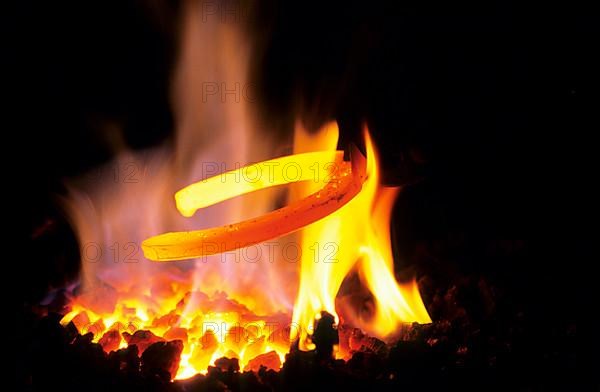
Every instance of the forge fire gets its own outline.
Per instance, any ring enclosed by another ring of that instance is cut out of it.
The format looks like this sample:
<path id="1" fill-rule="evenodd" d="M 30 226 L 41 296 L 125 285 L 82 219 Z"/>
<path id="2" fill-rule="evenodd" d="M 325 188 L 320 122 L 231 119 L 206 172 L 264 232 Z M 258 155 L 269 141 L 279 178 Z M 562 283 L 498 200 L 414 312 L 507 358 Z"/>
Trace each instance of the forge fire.
<path id="1" fill-rule="evenodd" d="M 248 45 L 234 26 L 202 22 L 198 3 L 188 4 L 175 87 L 181 125 L 176 134 L 176 146 L 138 155 L 123 151 L 112 165 L 130 170 L 122 182 L 81 179 L 73 179 L 68 185 L 69 193 L 62 201 L 75 229 L 81 250 L 82 271 L 78 292 L 69 303 L 70 311 L 60 320 L 62 325 L 74 324 L 80 334 L 90 334 L 106 353 L 136 345 L 140 356 L 156 342 L 176 342 L 179 355 L 169 369 L 172 378 L 183 379 L 205 372 L 220 358 L 238 359 L 241 370 L 259 370 L 261 366 L 278 371 L 291 347 L 304 351 L 315 350 L 314 329 L 322 315 L 332 315 L 335 324 L 390 342 L 412 323 L 431 323 L 431 319 L 423 303 L 414 275 L 400 283 L 395 279 L 389 229 L 391 212 L 399 187 L 382 186 L 377 151 L 366 127 L 360 141 L 366 147 L 363 153 L 353 144 L 339 151 L 339 128 L 335 120 L 310 133 L 297 121 L 292 137 L 290 156 L 271 156 L 281 147 L 253 122 L 250 101 L 237 99 L 239 85 L 220 98 L 232 93 L 236 99 L 225 101 L 207 93 L 207 84 L 189 85 L 194 79 L 209 80 L 215 70 L 229 80 L 244 80 L 248 70 L 244 60 Z M 359 310 L 337 296 L 343 283 L 352 274 L 359 278 L 358 288 L 371 294 Z M 348 341 L 333 344 L 331 358 L 349 359 L 352 353 Z M 199 63 L 197 53 L 211 54 L 213 64 Z M 202 144 L 198 134 L 211 139 L 213 144 Z M 223 130 L 222 134 L 206 133 L 216 126 Z M 220 43 L 219 48 L 208 46 L 206 40 Z M 199 113 L 200 101 L 210 107 Z"/>
<path id="2" fill-rule="evenodd" d="M 570 277 L 571 259 L 554 252 L 562 237 L 542 246 L 536 238 L 556 238 L 556 202 L 546 208 L 556 157 L 544 143 L 547 131 L 570 132 L 574 125 L 561 109 L 573 106 L 579 90 L 567 80 L 559 80 L 540 56 L 546 47 L 530 34 L 532 20 L 511 3 L 467 5 L 388 1 L 375 5 L 359 2 L 309 4 L 295 1 L 197 0 L 123 0 L 65 5 L 33 1 L 17 6 L 15 71 L 9 75 L 17 87 L 11 97 L 21 109 L 14 133 L 25 138 L 13 147 L 34 169 L 14 168 L 26 181 L 21 188 L 31 229 L 18 263 L 25 270 L 8 276 L 20 282 L 16 295 L 24 295 L 18 325 L 17 376 L 24 391 L 147 391 L 462 390 L 573 390 L 576 326 Z M 551 40 L 553 59 L 560 40 Z"/>
<path id="3" fill-rule="evenodd" d="M 64 326 L 71 322 L 81 334 L 91 333 L 106 353 L 135 344 L 142 355 L 155 342 L 178 341 L 181 359 L 173 375 L 178 379 L 204 372 L 221 357 L 237 358 L 244 370 L 259 370 L 261 365 L 278 371 L 292 345 L 306 351 L 315 349 L 314 339 L 315 323 L 325 314 L 334 316 L 336 324 L 345 324 L 346 329 L 353 326 L 382 339 L 388 339 L 412 322 L 427 323 L 432 322 L 422 301 L 414 278 L 402 285 L 395 280 L 389 230 L 389 217 L 397 189 L 382 187 L 379 183 L 376 152 L 369 136 L 365 130 L 367 158 L 355 149 L 351 162 L 343 161 L 343 151 L 336 151 L 339 129 L 333 122 L 311 136 L 300 128 L 295 136 L 294 155 L 250 165 L 197 182 L 175 193 L 176 206 L 180 214 L 189 218 L 200 208 L 237 196 L 288 183 L 294 183 L 286 206 L 261 216 L 202 230 L 159 234 L 144 240 L 141 246 L 146 259 L 161 262 L 140 281 L 127 274 L 136 274 L 140 266 L 137 260 L 127 255 L 119 275 L 120 284 L 105 285 L 96 278 L 103 272 L 110 275 L 114 270 L 99 271 L 106 260 L 103 249 L 93 238 L 83 239 L 83 254 L 90 266 L 83 269 L 93 278 L 71 304 L 72 310 L 60 321 Z M 337 314 L 336 298 L 343 281 L 353 269 L 362 278 L 365 288 L 372 293 L 370 312 Z M 95 232 L 89 225 L 105 226 L 111 222 L 90 222 L 89 217 L 95 211 L 88 211 L 79 222 L 81 233 Z M 348 340 L 333 352 L 336 357 L 349 359 L 351 352 Z M 287 286 L 296 288 L 296 298 L 272 297 L 272 293 L 282 293 Z M 240 279 L 232 272 L 257 275 L 242 287 L 235 285 Z M 118 190 L 112 194 L 118 209 L 126 200 Z M 171 265 L 165 263 L 186 259 L 196 260 L 189 266 Z M 84 206 L 71 202 L 73 215 L 81 214 Z M 289 275 L 283 275 L 282 263 L 289 271 Z M 212 292 L 207 288 L 216 283 L 218 288 Z M 265 269 L 269 270 L 269 279 L 264 279 Z M 118 250 L 118 239 L 111 249 Z M 137 245 L 128 243 L 135 252 Z"/>

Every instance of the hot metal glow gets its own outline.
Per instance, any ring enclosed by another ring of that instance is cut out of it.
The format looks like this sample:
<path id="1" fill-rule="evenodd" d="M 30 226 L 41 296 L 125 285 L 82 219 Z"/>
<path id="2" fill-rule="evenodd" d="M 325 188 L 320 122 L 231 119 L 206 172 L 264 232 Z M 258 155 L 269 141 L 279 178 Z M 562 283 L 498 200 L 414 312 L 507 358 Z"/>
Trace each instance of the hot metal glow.
<path id="1" fill-rule="evenodd" d="M 356 163 L 354 170 L 349 162 L 341 162 L 342 152 L 337 150 L 334 156 L 336 160 L 331 162 L 331 152 L 316 152 L 293 155 L 248 166 L 216 176 L 189 186 L 176 193 L 177 206 L 182 215 L 191 216 L 196 210 L 230 198 L 269 187 L 299 181 L 314 181 L 322 185 L 324 178 L 328 179 L 324 187 L 301 200 L 256 218 L 220 227 L 194 231 L 165 233 L 146 239 L 142 244 L 144 255 L 149 259 L 156 261 L 169 261 L 196 258 L 250 246 L 288 234 L 300 229 L 331 214 L 346 204 L 360 191 L 364 175 Z M 295 165 L 298 175 L 292 177 L 286 176 L 285 171 L 291 164 Z M 257 178 L 257 182 L 239 181 L 243 173 L 251 170 L 250 178 Z M 323 173 L 314 170 L 315 167 L 323 167 Z"/>

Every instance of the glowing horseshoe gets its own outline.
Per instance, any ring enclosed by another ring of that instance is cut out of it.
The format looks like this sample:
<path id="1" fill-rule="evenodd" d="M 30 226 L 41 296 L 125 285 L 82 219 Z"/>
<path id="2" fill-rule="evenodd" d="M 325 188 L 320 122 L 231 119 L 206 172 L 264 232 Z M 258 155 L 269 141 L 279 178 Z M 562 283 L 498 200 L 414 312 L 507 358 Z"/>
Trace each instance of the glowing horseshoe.
<path id="1" fill-rule="evenodd" d="M 232 184 L 230 179 L 246 171 L 272 167 L 277 163 L 283 168 L 286 162 L 295 162 L 304 173 L 312 172 L 309 166 L 315 162 L 330 162 L 333 155 L 337 162 L 330 171 L 328 180 L 322 189 L 297 202 L 273 211 L 262 216 L 223 226 L 193 231 L 164 233 L 147 239 L 142 242 L 142 248 L 146 258 L 156 261 L 170 261 L 196 258 L 225 252 L 249 246 L 286 235 L 329 215 L 348 203 L 361 189 L 366 176 L 364 158 L 360 153 L 352 155 L 352 162 L 342 161 L 342 151 L 334 152 L 317 152 L 292 155 L 243 167 L 191 185 L 177 192 L 175 197 L 178 209 L 185 216 L 189 217 L 198 209 L 226 200 L 233 197 L 269 187 L 292 182 L 308 180 L 312 177 L 299 176 L 293 179 L 286 179 L 283 172 L 273 172 L 273 176 L 267 181 L 246 182 L 242 185 L 238 182 Z"/>

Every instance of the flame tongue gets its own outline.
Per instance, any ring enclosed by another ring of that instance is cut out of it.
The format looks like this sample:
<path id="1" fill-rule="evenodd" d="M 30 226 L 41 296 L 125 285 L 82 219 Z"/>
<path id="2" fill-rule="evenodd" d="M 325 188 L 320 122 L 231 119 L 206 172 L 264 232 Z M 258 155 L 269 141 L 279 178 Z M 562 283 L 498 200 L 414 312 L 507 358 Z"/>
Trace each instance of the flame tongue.
<path id="1" fill-rule="evenodd" d="M 414 282 L 407 287 L 399 286 L 394 277 L 389 228 L 389 221 L 394 200 L 398 189 L 380 187 L 376 154 L 369 135 L 365 130 L 367 152 L 366 173 L 367 177 L 359 194 L 347 204 L 327 217 L 304 228 L 301 233 L 302 252 L 300 286 L 294 309 L 293 320 L 300 328 L 294 332 L 292 338 L 299 338 L 300 348 L 305 350 L 315 348 L 310 339 L 314 317 L 324 310 L 336 316 L 335 299 L 343 280 L 355 266 L 373 296 L 375 304 L 374 316 L 367 320 L 345 320 L 376 336 L 384 338 L 396 331 L 401 323 L 414 322 L 427 323 L 431 321 Z M 308 149 L 336 148 L 338 133 L 336 124 L 330 124 L 321 131 L 319 136 L 310 138 L 302 129 L 297 130 L 295 153 Z M 299 190 L 299 195 L 312 191 L 309 186 Z"/>

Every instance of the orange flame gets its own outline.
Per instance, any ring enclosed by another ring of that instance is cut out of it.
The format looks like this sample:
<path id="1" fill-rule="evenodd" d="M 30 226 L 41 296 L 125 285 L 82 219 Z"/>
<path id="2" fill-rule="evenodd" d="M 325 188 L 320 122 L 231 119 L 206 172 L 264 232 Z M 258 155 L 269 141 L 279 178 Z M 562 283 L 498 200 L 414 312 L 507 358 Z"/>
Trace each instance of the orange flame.
<path id="1" fill-rule="evenodd" d="M 368 132 L 364 131 L 367 156 L 367 177 L 359 194 L 346 205 L 326 218 L 303 229 L 301 233 L 302 254 L 300 282 L 300 288 L 294 308 L 293 321 L 301 327 L 293 332 L 299 332 L 300 348 L 305 350 L 313 348 L 310 338 L 314 317 L 324 310 L 336 316 L 335 298 L 345 277 L 356 266 L 366 285 L 373 295 L 376 307 L 374 317 L 368 323 L 359 322 L 363 330 L 383 339 L 396 331 L 401 323 L 413 322 L 426 323 L 431 322 L 414 281 L 408 286 L 400 286 L 394 278 L 389 229 L 391 211 L 398 189 L 380 187 L 376 152 Z M 335 150 L 338 137 L 338 126 L 334 123 L 323 128 L 316 136 L 311 137 L 301 128 L 297 128 L 295 152 L 299 153 L 307 150 L 324 149 Z M 297 190 L 300 195 L 313 191 L 310 185 Z"/>

